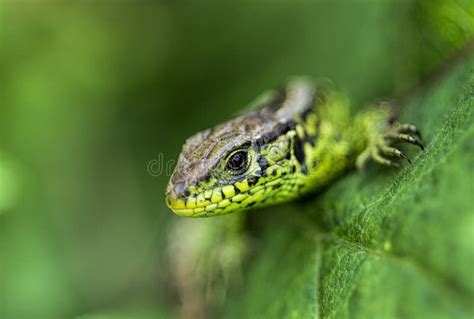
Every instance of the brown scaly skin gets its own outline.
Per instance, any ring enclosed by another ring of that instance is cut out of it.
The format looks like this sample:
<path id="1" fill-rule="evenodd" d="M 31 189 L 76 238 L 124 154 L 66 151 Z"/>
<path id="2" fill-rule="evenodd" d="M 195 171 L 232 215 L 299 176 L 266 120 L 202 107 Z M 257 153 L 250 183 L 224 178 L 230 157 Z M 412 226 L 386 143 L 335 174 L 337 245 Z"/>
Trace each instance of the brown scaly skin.
<path id="1" fill-rule="evenodd" d="M 354 116 L 350 112 L 348 99 L 326 84 L 315 84 L 303 78 L 297 78 L 290 81 L 283 89 L 267 93 L 257 100 L 251 110 L 233 119 L 194 135 L 186 141 L 166 191 L 166 203 L 177 215 L 189 217 L 201 217 L 214 216 L 289 201 L 325 186 L 348 169 L 355 166 L 361 167 L 370 159 L 387 166 L 399 166 L 392 158 L 409 159 L 399 150 L 391 146 L 397 142 L 407 142 L 423 148 L 418 130 L 412 125 L 402 125 L 394 121 L 390 105 L 382 103 Z"/>

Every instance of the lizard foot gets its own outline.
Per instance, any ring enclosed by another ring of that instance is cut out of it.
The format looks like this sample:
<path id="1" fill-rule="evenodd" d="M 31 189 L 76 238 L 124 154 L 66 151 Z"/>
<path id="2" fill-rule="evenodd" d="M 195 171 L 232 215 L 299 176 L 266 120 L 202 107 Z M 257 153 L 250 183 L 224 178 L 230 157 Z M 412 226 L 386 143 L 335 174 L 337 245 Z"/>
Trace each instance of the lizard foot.
<path id="1" fill-rule="evenodd" d="M 414 125 L 408 124 L 401 124 L 397 122 L 389 127 L 385 132 L 378 134 L 370 141 L 369 145 L 364 152 L 359 155 L 356 162 L 356 167 L 361 170 L 371 159 L 375 162 L 386 166 L 398 168 L 401 165 L 395 159 L 407 160 L 411 165 L 411 160 L 401 151 L 393 146 L 393 144 L 400 143 L 409 143 L 417 146 L 422 150 L 424 150 L 424 146 L 421 140 L 421 133 Z"/>

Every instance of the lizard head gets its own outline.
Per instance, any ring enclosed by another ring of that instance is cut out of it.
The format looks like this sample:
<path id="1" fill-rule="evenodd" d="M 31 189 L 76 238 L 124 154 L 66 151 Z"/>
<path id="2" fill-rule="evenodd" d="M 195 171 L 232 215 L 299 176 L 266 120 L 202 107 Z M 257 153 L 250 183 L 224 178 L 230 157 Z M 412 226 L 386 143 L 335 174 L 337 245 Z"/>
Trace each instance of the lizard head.
<path id="1" fill-rule="evenodd" d="M 285 174 L 291 160 L 288 141 L 285 135 L 278 136 L 274 134 L 272 143 L 268 142 L 269 135 L 263 137 L 254 130 L 252 121 L 247 121 L 247 127 L 239 125 L 235 126 L 235 120 L 224 124 L 212 130 L 207 130 L 194 135 L 186 141 L 166 190 L 166 204 L 179 216 L 197 217 L 219 215 L 260 205 L 277 193 L 280 183 L 275 182 Z"/>
<path id="2" fill-rule="evenodd" d="M 309 86 L 300 86 L 266 95 L 264 99 L 260 99 L 259 107 L 215 127 L 196 134 L 188 139 L 184 145 L 173 173 L 168 184 L 165 197 L 168 207 L 177 215 L 189 217 L 202 217 L 213 216 L 281 202 L 297 196 L 298 178 L 305 170 L 305 162 L 302 138 L 298 136 L 296 118 L 313 105 Z"/>

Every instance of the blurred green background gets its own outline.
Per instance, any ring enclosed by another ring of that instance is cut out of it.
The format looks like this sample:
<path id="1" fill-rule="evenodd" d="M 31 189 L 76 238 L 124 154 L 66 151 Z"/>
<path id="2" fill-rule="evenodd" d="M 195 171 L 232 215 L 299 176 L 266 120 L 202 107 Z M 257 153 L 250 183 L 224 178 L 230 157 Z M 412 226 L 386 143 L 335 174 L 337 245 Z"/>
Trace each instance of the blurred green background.
<path id="1" fill-rule="evenodd" d="M 465 45 L 472 36 L 474 7 L 471 1 L 397 1 L 335 1 L 243 0 L 226 3 L 222 1 L 19 1 L 0 2 L 0 318 L 115 318 L 114 314 L 133 314 L 130 318 L 165 318 L 178 314 L 179 301 L 170 278 L 170 265 L 167 259 L 167 236 L 170 223 L 177 218 L 164 205 L 163 196 L 168 176 L 150 176 L 146 166 L 162 154 L 165 161 L 176 159 L 185 139 L 197 131 L 212 126 L 236 113 L 262 91 L 279 84 L 293 74 L 329 78 L 359 106 L 381 96 L 401 96 L 421 83 L 450 56 Z"/>

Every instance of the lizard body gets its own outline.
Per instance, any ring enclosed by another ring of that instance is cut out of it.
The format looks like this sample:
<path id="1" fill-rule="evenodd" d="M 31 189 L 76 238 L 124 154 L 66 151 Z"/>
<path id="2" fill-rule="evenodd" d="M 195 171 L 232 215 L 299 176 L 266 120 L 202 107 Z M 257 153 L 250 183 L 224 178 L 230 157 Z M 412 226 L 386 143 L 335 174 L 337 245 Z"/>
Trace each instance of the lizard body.
<path id="1" fill-rule="evenodd" d="M 419 131 L 412 125 L 404 125 L 394 122 L 390 105 L 382 103 L 355 115 L 351 114 L 348 99 L 326 83 L 313 83 L 301 77 L 289 81 L 284 88 L 266 93 L 256 100 L 253 108 L 234 118 L 215 127 L 196 134 L 186 141 L 168 185 L 166 193 L 166 204 L 178 215 L 188 217 L 209 217 L 289 201 L 319 189 L 356 165 L 361 166 L 370 159 L 389 166 L 399 166 L 390 156 L 409 160 L 402 152 L 390 145 L 396 142 L 406 142 L 423 147 L 419 139 Z"/>

